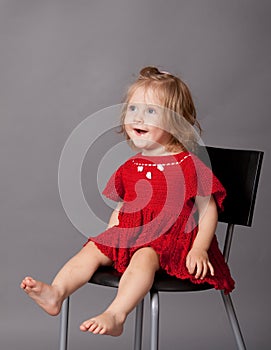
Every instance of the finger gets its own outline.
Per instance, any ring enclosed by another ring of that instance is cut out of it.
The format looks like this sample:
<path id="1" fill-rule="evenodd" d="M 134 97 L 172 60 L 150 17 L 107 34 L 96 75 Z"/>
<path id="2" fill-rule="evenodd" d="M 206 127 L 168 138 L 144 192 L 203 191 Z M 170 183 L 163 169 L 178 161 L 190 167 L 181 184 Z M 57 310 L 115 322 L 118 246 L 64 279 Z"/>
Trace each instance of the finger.
<path id="1" fill-rule="evenodd" d="M 186 266 L 188 270 L 188 271 L 191 275 L 191 259 L 189 255 L 187 255 L 186 260 Z"/>
<path id="2" fill-rule="evenodd" d="M 202 265 L 202 263 L 197 263 L 197 268 L 195 278 L 197 279 L 201 276 L 203 268 Z"/>
<path id="3" fill-rule="evenodd" d="M 209 262 L 208 261 L 208 265 L 211 275 L 214 276 L 215 272 L 213 267 L 211 263 Z"/>
<path id="4" fill-rule="evenodd" d="M 186 261 L 186 267 L 188 268 L 190 266 L 191 260 L 190 256 L 188 255 L 187 254 Z"/>
<path id="5" fill-rule="evenodd" d="M 195 272 L 196 267 L 196 263 L 192 261 L 191 260 L 188 266 L 188 271 L 190 274 L 194 274 Z"/>
<path id="6" fill-rule="evenodd" d="M 203 266 L 203 271 L 201 275 L 201 279 L 204 279 L 208 271 L 208 267 L 207 263 L 204 263 Z"/>

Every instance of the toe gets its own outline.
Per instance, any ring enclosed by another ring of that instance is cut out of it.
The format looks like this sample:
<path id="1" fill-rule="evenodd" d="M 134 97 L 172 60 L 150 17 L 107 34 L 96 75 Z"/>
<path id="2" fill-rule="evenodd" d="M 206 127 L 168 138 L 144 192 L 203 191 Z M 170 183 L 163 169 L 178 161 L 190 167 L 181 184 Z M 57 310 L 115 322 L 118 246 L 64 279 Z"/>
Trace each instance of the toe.
<path id="1" fill-rule="evenodd" d="M 24 281 L 26 282 L 29 281 L 27 282 L 33 281 L 33 278 L 29 276 L 28 276 L 24 278 Z"/>
<path id="2" fill-rule="evenodd" d="M 89 330 L 89 332 L 95 333 L 96 329 L 98 328 L 98 324 L 95 322 L 93 322 L 90 326 L 88 330 Z"/>
<path id="3" fill-rule="evenodd" d="M 104 327 L 103 326 L 99 332 L 99 334 L 103 335 L 106 334 L 107 329 Z"/>
<path id="4" fill-rule="evenodd" d="M 23 282 L 23 284 L 27 287 L 34 287 L 35 283 L 35 281 L 30 277 L 26 277 Z"/>
<path id="5" fill-rule="evenodd" d="M 86 320 L 88 321 L 84 321 L 81 325 L 80 328 L 82 331 L 86 331 L 89 330 L 89 329 L 93 323 L 94 322 L 90 320 Z"/>
<path id="6" fill-rule="evenodd" d="M 83 332 L 84 331 L 88 330 L 89 327 L 87 325 L 87 321 L 83 322 L 80 326 L 80 328 Z"/>
<path id="7" fill-rule="evenodd" d="M 101 328 L 102 330 L 102 326 L 98 325 L 97 324 L 94 330 L 92 330 L 93 335 L 94 334 L 100 334 Z"/>
<path id="8" fill-rule="evenodd" d="M 86 330 L 87 332 L 87 327 L 85 325 L 81 324 L 80 326 L 80 330 L 85 332 Z"/>

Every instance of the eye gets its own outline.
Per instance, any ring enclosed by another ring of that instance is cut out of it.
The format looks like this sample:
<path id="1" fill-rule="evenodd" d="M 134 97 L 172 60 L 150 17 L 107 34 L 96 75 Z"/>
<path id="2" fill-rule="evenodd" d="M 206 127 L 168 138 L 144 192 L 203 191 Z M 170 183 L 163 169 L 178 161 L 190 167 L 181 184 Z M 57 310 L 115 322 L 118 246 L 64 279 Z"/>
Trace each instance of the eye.
<path id="1" fill-rule="evenodd" d="M 147 113 L 151 115 L 152 115 L 156 114 L 156 110 L 152 107 L 148 107 L 147 109 Z"/>
<path id="2" fill-rule="evenodd" d="M 138 108 L 134 105 L 129 105 L 128 107 L 128 111 L 135 112 L 137 109 Z"/>

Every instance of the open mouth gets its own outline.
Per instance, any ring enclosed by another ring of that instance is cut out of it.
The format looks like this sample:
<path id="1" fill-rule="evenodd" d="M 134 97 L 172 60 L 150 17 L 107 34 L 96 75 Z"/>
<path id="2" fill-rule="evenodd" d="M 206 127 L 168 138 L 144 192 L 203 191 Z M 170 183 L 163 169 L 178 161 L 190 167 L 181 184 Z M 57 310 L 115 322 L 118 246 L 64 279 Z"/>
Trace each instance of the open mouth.
<path id="1" fill-rule="evenodd" d="M 135 128 L 134 130 L 137 135 L 143 135 L 147 133 L 148 131 L 143 129 Z"/>

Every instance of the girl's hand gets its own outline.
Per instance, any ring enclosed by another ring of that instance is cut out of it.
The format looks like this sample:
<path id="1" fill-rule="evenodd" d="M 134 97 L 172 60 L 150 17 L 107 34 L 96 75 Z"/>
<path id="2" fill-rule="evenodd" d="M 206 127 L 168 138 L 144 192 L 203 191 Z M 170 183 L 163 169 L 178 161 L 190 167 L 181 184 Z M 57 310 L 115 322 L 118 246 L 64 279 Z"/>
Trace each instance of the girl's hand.
<path id="1" fill-rule="evenodd" d="M 210 263 L 207 251 L 197 248 L 192 248 L 189 252 L 186 259 L 186 266 L 190 274 L 194 274 L 196 279 L 200 278 L 203 279 L 206 275 L 209 269 L 212 276 L 214 276 L 214 269 L 211 263 Z"/>

